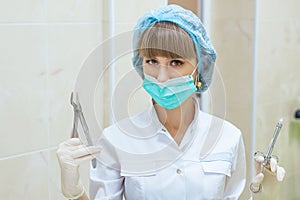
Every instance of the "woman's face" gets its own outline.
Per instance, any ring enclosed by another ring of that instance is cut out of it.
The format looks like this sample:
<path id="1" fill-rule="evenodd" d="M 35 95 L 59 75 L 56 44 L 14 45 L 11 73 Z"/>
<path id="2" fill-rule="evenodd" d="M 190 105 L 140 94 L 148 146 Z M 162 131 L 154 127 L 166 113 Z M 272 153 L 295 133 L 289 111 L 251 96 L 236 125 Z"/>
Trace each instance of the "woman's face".
<path id="1" fill-rule="evenodd" d="M 143 69 L 144 73 L 151 76 L 155 78 L 160 82 L 164 82 L 170 79 L 175 78 L 182 76 L 191 75 L 195 69 L 197 62 L 196 64 L 196 59 L 188 60 L 181 58 L 170 58 L 157 56 L 153 58 L 143 58 Z M 196 70 L 193 75 L 194 80 L 195 79 L 197 72 Z"/>

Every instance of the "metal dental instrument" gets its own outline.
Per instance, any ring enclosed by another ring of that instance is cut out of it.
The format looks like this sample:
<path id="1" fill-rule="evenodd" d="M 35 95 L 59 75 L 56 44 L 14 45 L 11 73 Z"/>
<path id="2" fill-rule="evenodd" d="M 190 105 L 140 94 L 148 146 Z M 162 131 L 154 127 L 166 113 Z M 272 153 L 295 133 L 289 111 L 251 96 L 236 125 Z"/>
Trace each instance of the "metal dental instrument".
<path id="1" fill-rule="evenodd" d="M 79 119 L 85 136 L 88 144 L 89 146 L 93 145 L 92 141 L 87 124 L 83 114 L 81 105 L 79 101 L 78 93 L 76 91 L 76 96 L 74 101 L 74 94 L 72 91 L 71 95 L 70 102 L 73 107 L 74 113 L 74 115 L 73 128 L 71 137 L 74 138 L 78 137 L 78 119 Z M 92 161 L 92 165 L 94 169 L 96 166 L 96 158 L 93 158 Z"/>
<path id="2" fill-rule="evenodd" d="M 275 144 L 280 131 L 283 125 L 283 119 L 281 118 L 277 123 L 273 136 L 269 144 L 269 146 L 266 154 L 264 154 L 261 152 L 255 152 L 254 156 L 258 155 L 262 155 L 264 158 L 264 160 L 261 165 L 261 173 L 263 172 L 265 168 L 269 168 L 270 164 L 270 161 L 272 157 L 272 154 L 274 147 Z M 250 190 L 254 193 L 258 193 L 260 192 L 262 188 L 262 184 L 260 183 L 257 190 L 254 187 L 252 182 L 250 185 Z M 278 160 L 277 161 L 278 163 Z"/>

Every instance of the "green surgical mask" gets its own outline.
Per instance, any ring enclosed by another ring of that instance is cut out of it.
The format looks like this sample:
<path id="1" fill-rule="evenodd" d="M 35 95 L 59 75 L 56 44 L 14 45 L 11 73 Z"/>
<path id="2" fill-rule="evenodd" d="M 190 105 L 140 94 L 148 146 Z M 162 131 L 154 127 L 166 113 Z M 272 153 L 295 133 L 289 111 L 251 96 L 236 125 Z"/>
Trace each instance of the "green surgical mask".
<path id="1" fill-rule="evenodd" d="M 155 78 L 149 75 L 145 74 L 144 75 L 144 80 L 142 85 L 143 87 L 159 105 L 169 110 L 176 108 L 179 106 L 187 99 L 197 90 L 195 84 L 194 86 L 194 81 L 192 75 L 188 75 L 170 79 L 164 82 L 160 82 Z M 193 74 L 195 70 L 194 70 L 192 74 Z"/>

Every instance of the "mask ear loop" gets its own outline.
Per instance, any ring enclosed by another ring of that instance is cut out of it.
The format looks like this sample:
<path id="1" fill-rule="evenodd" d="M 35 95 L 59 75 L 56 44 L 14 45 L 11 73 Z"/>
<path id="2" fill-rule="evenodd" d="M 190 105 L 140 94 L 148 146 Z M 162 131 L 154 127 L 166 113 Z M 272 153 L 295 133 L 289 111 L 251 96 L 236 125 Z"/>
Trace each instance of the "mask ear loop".
<path id="1" fill-rule="evenodd" d="M 191 74 L 192 77 L 193 75 L 197 69 L 197 68 L 196 66 Z"/>

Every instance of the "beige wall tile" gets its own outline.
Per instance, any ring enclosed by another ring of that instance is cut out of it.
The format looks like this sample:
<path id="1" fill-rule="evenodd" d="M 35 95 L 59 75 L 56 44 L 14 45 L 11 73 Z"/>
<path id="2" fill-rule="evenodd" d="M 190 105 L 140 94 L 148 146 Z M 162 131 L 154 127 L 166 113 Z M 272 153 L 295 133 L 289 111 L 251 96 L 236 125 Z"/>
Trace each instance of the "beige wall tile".
<path id="1" fill-rule="evenodd" d="M 271 103 L 279 103 L 283 101 L 289 101 L 289 99 L 296 99 L 299 94 L 299 82 L 297 77 L 299 73 L 299 67 L 300 61 L 296 58 L 300 51 L 300 43 L 298 40 L 296 35 L 299 31 L 300 24 L 293 21 L 261 21 L 259 24 L 259 34 L 258 57 L 258 86 L 258 103 L 262 104 Z"/>
<path id="2" fill-rule="evenodd" d="M 52 0 L 47 2 L 48 14 L 48 21 L 51 22 L 99 22 L 101 21 L 103 16 L 102 15 L 103 1 L 96 0 L 84 1 L 70 0 L 64 1 Z"/>
<path id="3" fill-rule="evenodd" d="M 265 54 L 263 64 L 260 64 L 258 69 L 259 69 L 257 84 L 258 84 L 257 93 L 257 104 L 275 104 L 273 103 L 281 104 L 290 104 L 294 102 L 299 102 L 300 87 L 298 74 L 300 73 L 299 68 L 299 62 L 297 59 L 297 55 L 299 55 L 300 51 L 298 50 L 282 48 L 277 49 Z M 266 61 L 269 60 L 269 63 Z"/>
<path id="4" fill-rule="evenodd" d="M 261 0 L 263 1 L 259 1 L 259 7 L 258 5 L 259 11 L 259 18 L 263 20 L 276 20 L 276 21 L 285 19 L 292 20 L 298 18 L 299 18 L 299 12 L 300 2 L 297 0 L 288 0 L 283 2 L 279 0 Z"/>
<path id="5" fill-rule="evenodd" d="M 257 112 L 256 145 L 258 150 L 266 151 L 269 142 L 273 134 L 277 121 L 282 116 L 284 120 L 284 124 L 276 144 L 273 154 L 279 156 L 280 163 L 287 171 L 286 176 L 279 189 L 274 190 L 274 194 L 277 194 L 277 199 L 298 199 L 300 195 L 298 188 L 300 184 L 298 180 L 299 175 L 298 171 L 300 165 L 299 160 L 299 144 L 293 142 L 289 134 L 289 124 L 293 120 L 293 115 L 296 109 L 299 108 L 300 102 L 299 93 L 300 95 L 300 82 L 298 77 L 299 73 L 299 61 L 298 57 L 300 49 L 299 32 L 300 25 L 297 19 L 300 15 L 298 11 L 300 6 L 298 1 L 290 0 L 283 3 L 271 1 L 260 1 L 259 6 L 259 10 L 258 59 L 258 77 Z M 271 197 L 265 195 L 261 199 L 268 199 Z"/>
<path id="6" fill-rule="evenodd" d="M 132 32 L 136 24 L 136 22 L 132 22 L 134 23 L 115 23 L 115 34 L 120 34 L 125 33 Z"/>
<path id="7" fill-rule="evenodd" d="M 300 44 L 299 35 L 297 34 L 300 30 L 300 22 L 294 19 L 288 20 L 271 21 L 265 20 L 264 21 L 263 19 L 258 21 L 258 35 L 259 33 L 258 42 L 258 47 L 261 53 L 264 53 L 277 48 L 283 48 L 281 47 L 295 49 L 299 48 Z"/>
<path id="8" fill-rule="evenodd" d="M 187 1 L 181 0 L 168 0 L 168 4 L 175 4 L 179 5 L 184 8 L 190 10 L 196 14 L 198 13 L 198 1 L 196 0 L 191 0 Z"/>
<path id="9" fill-rule="evenodd" d="M 252 92 L 252 67 L 253 63 L 252 58 L 253 52 L 252 54 L 253 49 L 252 42 L 253 21 L 243 20 L 239 21 L 233 20 L 216 20 L 212 21 L 211 34 L 213 42 L 217 52 L 216 71 L 218 69 L 223 82 L 227 100 L 229 105 L 235 105 L 239 104 L 247 107 L 251 104 Z M 242 98 L 236 98 L 237 94 Z"/>
<path id="10" fill-rule="evenodd" d="M 249 0 L 242 0 L 244 1 L 236 0 L 228 0 L 224 1 L 216 0 L 212 0 L 211 3 L 211 16 L 212 18 L 223 19 L 237 19 L 239 20 L 244 19 L 253 20 L 254 18 L 254 11 L 255 1 Z"/>
<path id="11" fill-rule="evenodd" d="M 79 74 L 83 67 L 83 65 L 89 58 L 89 56 L 100 42 L 101 38 L 100 33 L 101 27 L 94 25 L 73 25 L 69 26 L 49 26 L 49 79 L 48 77 L 49 84 L 49 97 L 50 115 L 49 119 L 51 135 L 50 140 L 50 145 L 55 145 L 59 142 L 69 137 L 73 121 L 73 108 L 70 103 L 70 95 L 78 81 L 77 79 Z M 82 83 L 89 83 L 90 79 L 87 77 Z M 81 102 L 83 109 L 87 109 L 85 103 Z M 84 95 L 79 96 L 82 102 L 84 99 Z M 102 66 L 96 65 L 93 67 L 100 67 Z M 86 116 L 88 122 L 89 116 Z"/>
<path id="12" fill-rule="evenodd" d="M 46 41 L 44 28 L 39 26 L 0 26 L 1 37 L 0 40 L 1 45 L 0 72 L 0 89 L 1 93 L 0 108 L 1 112 L 0 116 L 1 124 L 0 132 L 1 138 L 0 153 L 0 157 L 7 156 L 47 147 L 48 128 L 47 125 L 47 105 L 46 78 L 44 72 L 46 68 L 44 47 Z"/>
<path id="13" fill-rule="evenodd" d="M 138 0 L 131 0 L 127 1 L 119 0 L 115 0 L 114 4 L 110 4 L 109 5 L 110 1 L 104 1 L 103 4 L 103 13 L 102 11 L 103 20 L 106 22 L 113 20 L 117 23 L 130 23 L 135 24 L 140 17 L 141 17 L 147 12 L 160 6 L 168 4 L 166 0 L 154 0 L 150 1 L 144 0 L 136 1 Z M 113 6 L 113 13 L 110 13 L 111 11 L 109 6 Z M 109 18 L 112 17 L 113 19 Z"/>
<path id="14" fill-rule="evenodd" d="M 0 187 L 0 194 L 8 200 L 22 199 L 27 200 L 53 199 L 58 200 L 62 200 L 67 199 L 61 194 L 60 172 L 60 168 L 56 156 L 56 149 L 47 151 L 34 153 L 17 157 L 12 157 L 8 159 L 0 161 L 0 168 L 2 169 L 0 173 L 1 178 Z M 82 182 L 86 189 L 89 187 L 89 163 L 86 163 L 80 166 L 80 173 Z"/>
<path id="15" fill-rule="evenodd" d="M 11 200 L 16 199 L 30 199 L 34 200 L 41 199 L 48 199 L 48 191 L 49 193 L 48 184 L 48 180 L 49 176 L 47 162 L 47 156 L 42 153 L 38 153 L 30 155 L 18 157 L 0 161 L 0 166 L 1 170 L 0 174 L 1 178 L 0 187 L 0 193 L 2 198 Z"/>
<path id="16" fill-rule="evenodd" d="M 256 149 L 258 149 L 262 151 L 266 151 L 267 149 L 268 144 L 271 139 L 272 136 L 275 129 L 275 126 L 279 118 L 283 117 L 282 114 L 282 110 L 278 103 L 271 103 L 267 105 L 259 104 L 257 104 L 257 108 L 256 127 Z"/>
<path id="17" fill-rule="evenodd" d="M 294 43 L 294 45 L 287 44 L 285 41 L 295 40 L 293 32 L 297 32 L 298 27 L 290 28 L 290 32 L 282 31 L 281 27 L 290 26 L 288 22 L 275 22 L 262 22 L 260 37 L 261 44 L 258 50 L 258 61 L 259 65 L 258 70 L 258 93 L 257 98 L 259 104 L 272 104 L 276 103 L 281 105 L 287 103 L 296 102 L 299 97 L 299 80 L 298 76 L 299 72 L 299 67 L 300 62 L 297 58 L 300 52 L 300 44 Z"/>
<path id="18" fill-rule="evenodd" d="M 227 1 L 223 3 L 219 1 L 212 1 L 211 6 L 210 35 L 217 52 L 217 60 L 215 77 L 219 77 L 219 87 L 216 88 L 215 83 L 212 84 L 211 91 L 217 98 L 212 98 L 212 104 L 217 106 L 221 105 L 225 105 L 225 118 L 241 129 L 245 145 L 247 166 L 247 180 L 244 192 L 241 197 L 241 199 L 247 199 L 249 195 L 248 185 L 249 186 L 251 169 L 252 155 L 251 149 L 252 109 L 252 98 L 253 92 L 252 88 L 253 80 L 253 46 L 254 20 L 254 6 L 253 2 L 247 1 Z"/>
<path id="19" fill-rule="evenodd" d="M 257 78 L 257 104 L 267 105 L 269 104 L 280 103 L 280 98 L 278 98 L 278 95 L 276 91 L 280 92 L 281 82 L 279 81 L 281 77 L 281 75 L 277 73 L 269 73 L 272 71 L 267 71 L 265 70 L 258 73 Z M 272 70 L 273 72 L 280 69 L 279 68 L 279 67 L 275 65 Z M 259 68 L 264 68 L 265 66 L 261 64 Z"/>
<path id="20" fill-rule="evenodd" d="M 150 1 L 146 0 L 142 0 L 138 1 L 134 0 L 126 0 L 128 1 L 120 0 L 115 0 L 115 15 L 114 17 L 116 22 L 129 22 L 134 23 L 142 16 L 147 12 L 158 7 L 162 5 L 166 5 L 166 1 L 164 0 L 154 0 Z"/>
<path id="21" fill-rule="evenodd" d="M 0 23 L 12 23 L 18 22 L 16 23 L 25 22 L 45 22 L 46 18 L 46 1 L 40 0 L 33 0 L 21 1 L 15 0 L 12 0 L 8 1 L 3 1 L 1 2 L 0 11 Z"/>

